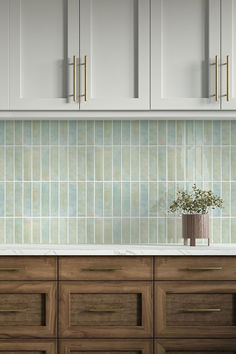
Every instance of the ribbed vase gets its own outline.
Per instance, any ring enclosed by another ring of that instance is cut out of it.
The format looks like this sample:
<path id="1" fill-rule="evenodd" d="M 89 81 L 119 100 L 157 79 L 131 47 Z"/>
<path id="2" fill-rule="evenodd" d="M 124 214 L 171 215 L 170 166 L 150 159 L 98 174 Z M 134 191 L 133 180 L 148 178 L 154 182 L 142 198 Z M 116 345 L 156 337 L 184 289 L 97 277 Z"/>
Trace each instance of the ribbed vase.
<path id="1" fill-rule="evenodd" d="M 209 214 L 182 214 L 182 235 L 184 239 L 184 244 L 187 245 L 188 243 L 188 239 L 190 239 L 190 246 L 195 246 L 196 244 L 196 239 L 201 239 L 205 238 L 208 239 L 208 246 L 210 243 L 210 238 L 209 240 L 210 235 L 209 230 Z"/>

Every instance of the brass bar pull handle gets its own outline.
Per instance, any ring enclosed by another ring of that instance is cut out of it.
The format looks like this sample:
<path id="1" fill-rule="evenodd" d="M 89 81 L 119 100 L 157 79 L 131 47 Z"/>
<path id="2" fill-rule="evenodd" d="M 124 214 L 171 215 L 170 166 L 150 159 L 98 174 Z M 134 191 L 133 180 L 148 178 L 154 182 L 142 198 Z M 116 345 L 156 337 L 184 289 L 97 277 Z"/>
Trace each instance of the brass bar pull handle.
<path id="1" fill-rule="evenodd" d="M 25 267 L 0 267 L 0 271 L 16 271 L 25 270 Z"/>
<path id="2" fill-rule="evenodd" d="M 100 313 L 106 313 L 119 312 L 123 309 L 121 308 L 114 308 L 104 309 L 90 308 L 92 309 L 88 309 L 87 312 Z"/>
<path id="3" fill-rule="evenodd" d="M 218 266 L 214 267 L 190 267 L 185 270 L 192 271 L 211 271 L 218 270 L 222 270 L 223 268 L 219 266 L 219 267 Z"/>
<path id="4" fill-rule="evenodd" d="M 222 64 L 225 65 L 226 65 L 226 94 L 222 96 L 226 97 L 227 102 L 231 101 L 230 100 L 230 96 L 229 91 L 230 91 L 229 86 L 229 63 L 230 65 L 229 60 L 229 55 L 227 55 L 226 58 L 226 62 Z"/>
<path id="5" fill-rule="evenodd" d="M 215 94 L 214 97 L 215 95 L 215 100 L 217 103 L 218 99 L 218 57 L 216 54 L 215 59 L 215 65 L 214 63 L 215 67 Z"/>
<path id="6" fill-rule="evenodd" d="M 73 100 L 75 103 L 77 99 L 76 96 L 76 75 L 77 69 L 76 71 L 77 67 L 77 60 L 76 56 L 73 56 Z"/>
<path id="7" fill-rule="evenodd" d="M 123 269 L 123 267 L 114 267 L 102 268 L 94 267 L 90 267 L 88 268 L 84 268 L 83 271 L 109 271 L 107 272 L 112 271 L 118 271 Z"/>
<path id="8" fill-rule="evenodd" d="M 13 313 L 18 313 L 25 312 L 28 310 L 24 309 L 0 309 L 0 313 L 8 313 L 12 312 Z"/>
<path id="9" fill-rule="evenodd" d="M 202 313 L 215 312 L 219 312 L 222 310 L 219 308 L 204 308 L 206 309 L 202 308 L 204 309 L 192 308 L 186 308 L 188 309 L 184 309 L 183 312 L 190 313 Z"/>

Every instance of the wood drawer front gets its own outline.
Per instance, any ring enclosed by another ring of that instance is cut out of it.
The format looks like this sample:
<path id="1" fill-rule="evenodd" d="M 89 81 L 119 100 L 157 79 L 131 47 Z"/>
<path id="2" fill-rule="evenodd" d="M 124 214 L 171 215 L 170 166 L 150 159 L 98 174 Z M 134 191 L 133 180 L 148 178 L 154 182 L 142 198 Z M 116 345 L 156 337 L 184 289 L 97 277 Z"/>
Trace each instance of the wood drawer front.
<path id="1" fill-rule="evenodd" d="M 201 257 L 197 256 L 189 257 L 188 256 L 182 257 L 174 257 L 170 256 L 168 257 L 155 257 L 155 280 L 236 280 L 236 257 L 209 257 L 205 256 Z"/>
<path id="2" fill-rule="evenodd" d="M 111 256 L 107 257 L 59 257 L 59 279 L 62 280 L 152 280 L 153 274 L 152 257 L 129 257 L 123 256 L 114 257 Z"/>
<path id="3" fill-rule="evenodd" d="M 235 312 L 236 298 L 236 283 L 231 282 L 158 282 L 155 285 L 155 309 L 156 337 L 190 337 L 195 338 L 200 337 L 207 338 L 212 337 L 233 338 L 236 334 L 236 316 Z"/>
<path id="4" fill-rule="evenodd" d="M 56 312 L 56 282 L 14 282 L 0 282 L 0 338 L 13 337 L 55 337 Z"/>
<path id="5" fill-rule="evenodd" d="M 152 282 L 147 282 L 60 282 L 59 322 L 59 333 L 61 337 L 97 338 L 101 337 L 106 338 L 152 337 Z"/>
<path id="6" fill-rule="evenodd" d="M 12 340 L 6 341 L 0 340 L 0 354 L 57 354 L 56 343 L 56 341 L 52 341 L 42 340 L 38 341 L 34 340 L 27 341 L 29 340 L 20 340 L 16 341 Z"/>
<path id="7" fill-rule="evenodd" d="M 67 354 L 123 354 L 121 353 L 128 354 L 153 354 L 153 345 L 152 340 L 115 340 L 111 340 L 62 340 L 60 346 L 60 352 Z"/>
<path id="8" fill-rule="evenodd" d="M 23 257 L 13 256 L 7 257 L 3 256 L 5 257 L 0 257 L 0 280 L 18 280 L 16 281 L 23 280 L 56 280 L 56 257 L 29 257 L 27 256 Z"/>
<path id="9" fill-rule="evenodd" d="M 197 339 L 175 339 L 161 340 L 161 339 L 156 341 L 155 346 L 155 354 L 207 354 L 236 354 L 236 340 L 232 340 L 202 339 L 201 340 Z"/>

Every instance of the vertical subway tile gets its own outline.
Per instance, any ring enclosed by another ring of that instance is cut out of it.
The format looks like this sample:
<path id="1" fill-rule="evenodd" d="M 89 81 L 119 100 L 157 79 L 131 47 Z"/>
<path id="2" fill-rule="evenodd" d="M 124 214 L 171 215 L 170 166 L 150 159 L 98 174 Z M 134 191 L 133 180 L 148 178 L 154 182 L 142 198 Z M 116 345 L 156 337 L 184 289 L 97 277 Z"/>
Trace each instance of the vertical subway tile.
<path id="1" fill-rule="evenodd" d="M 158 218 L 158 243 L 166 243 L 166 219 L 164 218 Z"/>
<path id="2" fill-rule="evenodd" d="M 90 218 L 88 218 L 87 221 L 87 243 L 90 244 L 94 244 L 94 219 Z"/>
<path id="3" fill-rule="evenodd" d="M 62 244 L 66 244 L 67 242 L 67 235 L 68 237 L 67 228 L 67 221 L 69 221 L 65 218 L 60 218 L 60 222 L 59 220 L 60 226 L 60 243 Z"/>
<path id="4" fill-rule="evenodd" d="M 0 147 L 0 178 L 1 182 L 3 180 L 5 180 L 5 149 L 4 147 Z M 22 162 L 20 165 L 22 169 Z"/>
<path id="5" fill-rule="evenodd" d="M 168 152 L 168 160 L 167 158 L 168 164 L 168 180 L 170 181 L 174 181 L 176 178 L 175 174 L 176 166 L 175 162 L 176 156 L 175 151 L 177 150 L 173 147 L 168 147 L 167 154 Z"/>
<path id="6" fill-rule="evenodd" d="M 153 182 L 149 183 L 149 216 L 157 217 L 157 183 Z"/>
<path id="7" fill-rule="evenodd" d="M 31 149 L 27 147 L 24 147 L 23 151 L 24 153 L 24 180 L 26 181 L 30 181 L 31 179 Z"/>
<path id="8" fill-rule="evenodd" d="M 51 218 L 50 221 L 50 235 L 51 243 L 54 244 L 58 244 L 59 242 L 59 232 L 58 228 L 59 220 L 58 218 Z"/>
<path id="9" fill-rule="evenodd" d="M 123 121 L 121 122 L 122 126 L 121 131 L 122 141 L 122 145 L 130 145 L 130 121 Z"/>
<path id="10" fill-rule="evenodd" d="M 124 219 L 122 219 L 122 243 L 125 244 L 130 244 L 130 219 L 126 218 Z"/>
<path id="11" fill-rule="evenodd" d="M 150 147 L 149 150 L 149 180 L 152 181 L 156 181 L 157 179 L 157 148 L 156 146 L 154 147 Z"/>
<path id="12" fill-rule="evenodd" d="M 167 219 L 167 242 L 170 243 L 176 243 L 176 239 L 175 230 L 176 232 L 175 225 L 175 218 L 171 217 L 170 217 L 168 218 Z"/>
<path id="13" fill-rule="evenodd" d="M 231 145 L 236 145 L 236 121 L 231 121 Z"/>
<path id="14" fill-rule="evenodd" d="M 189 145 L 194 145 L 195 143 L 195 121 L 189 120 L 191 121 L 186 121 L 186 144 Z"/>
<path id="15" fill-rule="evenodd" d="M 216 145 L 220 145 L 221 143 L 221 121 L 213 121 L 213 144 Z"/>
<path id="16" fill-rule="evenodd" d="M 40 151 L 40 147 L 33 147 L 32 150 L 32 163 L 33 167 L 32 172 L 32 179 L 35 181 L 40 181 L 41 179 L 41 164 Z M 22 172 L 19 165 L 18 173 L 19 175 L 19 180 Z M 16 151 L 15 155 L 17 153 Z M 19 153 L 20 155 L 20 150 Z"/>
<path id="17" fill-rule="evenodd" d="M 77 192 L 76 183 L 71 183 L 73 182 L 69 183 L 69 216 L 71 217 L 75 217 L 77 213 Z"/>
<path id="18" fill-rule="evenodd" d="M 113 138 L 112 129 L 113 131 L 112 126 L 113 122 L 111 121 L 104 121 L 104 145 L 112 145 L 112 136 Z"/>
<path id="19" fill-rule="evenodd" d="M 81 244 L 86 243 L 86 238 L 87 240 L 86 233 L 87 235 L 86 228 L 86 222 L 84 218 L 80 218 L 79 220 L 78 218 L 78 243 Z"/>
<path id="20" fill-rule="evenodd" d="M 176 121 L 168 121 L 167 125 L 168 131 L 168 136 L 167 134 L 168 141 L 168 145 L 175 145 L 176 143 Z"/>
<path id="21" fill-rule="evenodd" d="M 41 122 L 39 121 L 33 121 L 32 124 L 32 141 L 33 145 L 40 145 L 41 128 Z"/>
<path id="22" fill-rule="evenodd" d="M 203 150 L 203 166 L 204 180 L 207 181 L 211 181 L 212 179 L 212 148 L 210 147 L 204 147 Z"/>
<path id="23" fill-rule="evenodd" d="M 213 137 L 212 135 L 213 131 L 212 126 L 213 128 L 212 123 L 212 121 L 204 121 L 204 144 L 207 145 L 212 145 L 213 141 Z"/>
<path id="24" fill-rule="evenodd" d="M 153 218 L 149 219 L 149 243 L 152 244 L 156 244 L 157 242 L 157 220 L 156 218 Z"/>
<path id="25" fill-rule="evenodd" d="M 103 183 L 98 182 L 96 183 L 95 184 L 95 216 L 98 217 L 102 217 L 103 215 Z"/>
<path id="26" fill-rule="evenodd" d="M 0 119 L 0 145 L 4 145 L 5 143 L 5 121 L 1 121 Z"/>
<path id="27" fill-rule="evenodd" d="M 49 144 L 52 145 L 58 145 L 59 141 L 58 128 L 58 121 L 50 121 L 50 133 Z"/>
<path id="28" fill-rule="evenodd" d="M 102 244 L 103 242 L 103 219 L 95 219 L 95 243 L 98 244 Z"/>
<path id="29" fill-rule="evenodd" d="M 15 220 L 15 243 L 20 244 L 22 243 L 22 219 L 18 219 L 20 218 L 16 219 Z"/>
<path id="30" fill-rule="evenodd" d="M 215 243 L 219 243 L 221 242 L 220 233 L 221 228 L 220 226 L 221 222 L 220 218 L 213 218 L 213 242 Z"/>
<path id="31" fill-rule="evenodd" d="M 140 216 L 145 217 L 149 216 L 148 215 L 148 184 L 146 183 L 141 183 L 140 188 Z"/>
<path id="32" fill-rule="evenodd" d="M 222 129 L 221 127 L 222 131 L 222 145 L 230 145 L 231 139 L 231 125 L 230 121 L 222 121 Z"/>
<path id="33" fill-rule="evenodd" d="M 5 236 L 5 221 L 6 219 L 1 218 L 0 221 L 0 241 L 1 243 L 5 243 L 5 238 L 4 240 Z"/>
<path id="34" fill-rule="evenodd" d="M 236 199 L 236 182 L 232 182 L 231 185 L 231 201 L 235 201 Z M 235 217 L 236 215 L 236 203 L 234 202 L 232 203 L 231 204 L 231 216 Z"/>
<path id="35" fill-rule="evenodd" d="M 224 202 L 223 206 L 224 206 L 222 210 L 222 216 L 230 216 L 231 199 L 230 198 L 230 183 L 228 182 L 223 182 L 222 185 L 222 198 Z"/>
<path id="36" fill-rule="evenodd" d="M 40 215 L 40 183 L 36 183 L 38 182 L 32 184 L 32 204 L 33 202 L 32 209 L 32 216 L 37 217 L 41 216 Z"/>
<path id="37" fill-rule="evenodd" d="M 140 242 L 139 233 L 139 220 L 138 218 L 135 218 L 131 219 L 131 244 L 138 244 Z"/>
<path id="38" fill-rule="evenodd" d="M 223 147 L 222 150 L 222 180 L 225 181 L 229 181 L 230 179 L 230 148 L 228 147 Z"/>
<path id="39" fill-rule="evenodd" d="M 87 137 L 86 130 L 87 126 L 86 125 L 86 121 L 77 121 L 77 144 L 80 145 L 85 145 L 86 143 L 86 135 Z"/>
<path id="40" fill-rule="evenodd" d="M 179 145 L 184 145 L 185 131 L 185 122 L 180 120 L 176 122 L 176 144 Z"/>
<path id="41" fill-rule="evenodd" d="M 231 149 L 231 179 L 232 181 L 236 181 L 236 147 L 234 146 L 232 146 Z"/>
<path id="42" fill-rule="evenodd" d="M 69 218 L 69 243 L 72 244 L 76 244 L 77 242 L 76 243 L 77 239 L 76 241 L 77 236 L 76 229 L 76 220 L 75 218 L 71 218 L 70 220 Z"/>
<path id="43" fill-rule="evenodd" d="M 45 181 L 49 181 L 50 179 L 50 173 L 49 156 L 49 147 L 42 147 L 41 150 L 41 157 L 42 175 L 42 180 Z"/>
<path id="44" fill-rule="evenodd" d="M 216 181 L 220 181 L 221 179 L 221 174 L 222 170 L 221 163 L 221 151 L 219 147 L 213 147 L 213 180 Z"/>
<path id="45" fill-rule="evenodd" d="M 15 173 L 15 180 L 18 181 L 22 181 L 22 146 L 21 148 L 20 146 L 15 148 L 15 161 L 14 165 Z M 1 159 L 1 150 L 0 152 L 0 161 Z M 1 161 L 0 163 L 0 169 L 1 167 Z"/>
<path id="46" fill-rule="evenodd" d="M 166 213 L 167 208 L 166 203 L 166 196 L 167 192 L 166 187 L 166 183 L 160 183 L 162 182 L 158 183 L 158 191 L 157 206 L 157 210 L 158 216 L 164 216 Z"/>
<path id="47" fill-rule="evenodd" d="M 95 150 L 95 180 L 98 181 L 102 181 L 103 179 L 103 148 L 101 147 L 96 147 Z"/>
<path id="48" fill-rule="evenodd" d="M 119 218 L 113 220 L 113 240 L 114 244 L 121 244 L 121 219 Z"/>
<path id="49" fill-rule="evenodd" d="M 131 144 L 134 145 L 139 145 L 139 121 L 131 121 Z"/>
<path id="50" fill-rule="evenodd" d="M 186 180 L 189 181 L 194 181 L 195 179 L 195 147 L 193 146 L 187 146 L 186 149 Z"/>
<path id="51" fill-rule="evenodd" d="M 148 219 L 146 218 L 141 218 L 140 221 L 140 243 L 147 244 L 149 242 L 148 225 Z"/>
<path id="52" fill-rule="evenodd" d="M 49 220 L 47 219 L 43 219 L 41 220 L 42 226 L 42 243 L 48 244 L 49 242 Z"/>
<path id="53" fill-rule="evenodd" d="M 204 139 L 203 128 L 204 128 L 203 121 L 200 120 L 195 122 L 195 137 L 196 145 L 202 145 L 204 143 Z"/>
<path id="54" fill-rule="evenodd" d="M 94 216 L 94 183 L 87 183 L 87 216 Z"/>
<path id="55" fill-rule="evenodd" d="M 139 179 L 139 147 L 131 147 L 131 180 L 134 181 L 138 181 Z"/>
<path id="56" fill-rule="evenodd" d="M 157 136 L 157 121 L 149 121 L 149 145 L 157 145 L 158 141 Z"/>
<path id="57" fill-rule="evenodd" d="M 31 219 L 29 218 L 25 218 L 23 221 L 23 231 L 24 229 L 23 237 L 24 243 L 31 243 Z"/>
<path id="58" fill-rule="evenodd" d="M 166 121 L 158 121 L 158 125 L 157 129 L 158 133 L 158 145 L 166 145 Z"/>
<path id="59" fill-rule="evenodd" d="M 123 181 L 129 181 L 130 179 L 130 147 L 125 147 L 127 146 L 123 147 L 122 148 L 122 175 L 121 177 Z"/>
<path id="60" fill-rule="evenodd" d="M 169 207 L 175 198 L 176 194 L 176 189 L 175 191 L 176 184 L 173 182 L 169 182 L 168 185 L 167 189 L 168 197 L 167 195 L 168 199 L 167 202 L 168 206 L 167 211 L 168 213 Z"/>
<path id="61" fill-rule="evenodd" d="M 89 181 L 93 181 L 94 179 L 94 147 L 88 147 L 87 150 L 87 180 Z"/>
<path id="62" fill-rule="evenodd" d="M 76 145 L 76 121 L 69 121 L 69 145 Z"/>
<path id="63" fill-rule="evenodd" d="M 102 145 L 103 143 L 103 121 L 95 121 L 95 144 L 98 145 Z"/>
<path id="64" fill-rule="evenodd" d="M 164 147 L 159 147 L 158 150 L 158 180 L 161 181 L 165 181 L 166 179 L 166 148 Z"/>
<path id="65" fill-rule="evenodd" d="M 78 197 L 77 210 L 78 216 L 86 216 L 86 183 L 82 182 L 79 182 L 77 186 L 78 192 Z"/>
<path id="66" fill-rule="evenodd" d="M 112 147 L 104 147 L 104 169 L 103 174 L 105 182 L 106 181 L 112 181 L 112 164 L 113 166 L 112 159 Z"/>
<path id="67" fill-rule="evenodd" d="M 13 224 L 13 220 L 11 217 L 10 219 L 6 219 L 6 243 L 9 244 L 13 244 L 14 242 L 14 233 Z"/>
<path id="68" fill-rule="evenodd" d="M 104 218 L 104 243 L 107 244 L 111 244 L 113 243 L 113 239 L 112 224 L 112 219 L 106 218 Z"/>
<path id="69" fill-rule="evenodd" d="M 51 177 L 51 181 L 58 181 L 59 179 L 59 166 L 58 151 L 58 147 L 56 146 L 52 146 L 50 149 L 50 167 Z M 38 167 L 35 166 L 37 170 Z M 39 168 L 39 172 L 40 174 L 40 170 Z M 40 164 L 39 167 L 40 169 Z M 38 176 L 38 173 L 37 174 Z"/>
<path id="70" fill-rule="evenodd" d="M 68 183 L 63 182 L 61 183 L 60 184 L 60 216 L 67 216 L 68 214 Z M 47 192 L 44 196 L 42 190 L 42 198 L 46 200 L 47 198 Z M 47 202 L 45 204 L 49 202 L 47 200 Z M 43 209 L 43 204 L 42 207 Z"/>
<path id="71" fill-rule="evenodd" d="M 121 183 L 118 182 L 114 182 L 113 185 L 113 216 L 121 216 Z"/>
<path id="72" fill-rule="evenodd" d="M 76 152 L 76 148 L 74 147 L 70 147 L 69 150 L 69 180 L 72 181 L 76 181 L 77 179 L 77 170 L 78 170 L 76 162 L 77 162 Z M 52 166 L 52 162 L 51 160 L 51 164 Z"/>
<path id="73" fill-rule="evenodd" d="M 5 144 L 8 145 L 13 145 L 14 143 L 14 121 L 10 121 L 9 119 L 9 121 L 5 121 L 6 136 L 6 140 Z"/>
<path id="74" fill-rule="evenodd" d="M 229 218 L 226 218 L 222 219 L 222 243 L 230 243 L 230 220 Z"/>
<path id="75" fill-rule="evenodd" d="M 135 217 L 139 216 L 139 183 L 131 183 L 131 216 Z"/>
<path id="76" fill-rule="evenodd" d="M 15 121 L 15 145 L 22 145 L 22 121 Z"/>
<path id="77" fill-rule="evenodd" d="M 126 216 L 124 217 L 130 216 L 130 183 L 126 182 L 125 182 L 123 183 L 122 184 L 122 194 L 121 198 L 122 206 L 122 216 Z"/>
<path id="78" fill-rule="evenodd" d="M 121 121 L 113 121 L 113 145 L 120 145 L 121 143 Z"/>
<path id="79" fill-rule="evenodd" d="M 107 217 L 113 216 L 112 215 L 112 206 L 113 194 L 113 190 L 112 183 L 111 182 L 107 182 L 105 183 L 104 184 L 104 216 Z"/>
<path id="80" fill-rule="evenodd" d="M 41 121 L 41 144 L 44 145 L 49 145 L 49 121 Z"/>
<path id="81" fill-rule="evenodd" d="M 147 181 L 148 179 L 148 169 L 149 171 L 148 164 L 149 164 L 148 149 L 147 147 L 140 147 L 140 180 L 143 181 Z"/>
<path id="82" fill-rule="evenodd" d="M 60 144 L 63 145 L 67 145 L 68 143 L 68 121 L 60 121 L 59 124 L 59 130 Z"/>
<path id="83" fill-rule="evenodd" d="M 140 145 L 148 145 L 149 141 L 148 140 L 148 121 L 146 120 L 142 120 L 144 121 L 140 121 Z"/>
<path id="84" fill-rule="evenodd" d="M 78 164 L 78 180 L 81 181 L 85 181 L 86 179 L 86 151 L 85 147 L 79 147 L 78 150 L 77 154 Z"/>
<path id="85" fill-rule="evenodd" d="M 60 147 L 59 153 L 60 169 L 60 180 L 63 181 L 67 181 L 68 179 L 68 148 L 66 147 Z"/>
<path id="86" fill-rule="evenodd" d="M 176 179 L 179 181 L 183 181 L 184 179 L 185 167 L 186 165 L 184 159 L 184 147 L 179 146 L 177 147 L 176 148 Z"/>
<path id="87" fill-rule="evenodd" d="M 49 216 L 49 197 L 50 193 L 49 188 L 49 183 L 45 182 L 42 183 L 41 192 L 41 215 L 44 216 Z M 63 212 L 61 215 L 62 216 L 64 216 Z"/>
<path id="88" fill-rule="evenodd" d="M 231 221 L 231 243 L 236 243 L 236 218 L 232 218 Z"/>
<path id="89" fill-rule="evenodd" d="M 214 182 L 213 185 L 213 190 L 214 194 L 220 197 L 222 197 L 221 182 Z M 212 214 L 217 217 L 221 216 L 221 209 L 217 208 L 213 210 L 212 209 Z"/>
<path id="90" fill-rule="evenodd" d="M 13 216 L 14 214 L 13 203 L 14 205 L 14 184 L 12 182 L 8 182 L 7 184 L 6 182 L 6 203 L 5 201 L 6 207 L 6 216 Z M 2 200 L 2 195 L 1 198 Z"/>
<path id="91" fill-rule="evenodd" d="M 18 183 L 20 182 L 16 183 L 15 184 L 15 208 L 14 215 L 18 217 L 21 216 L 22 216 L 22 183 Z"/>
<path id="92" fill-rule="evenodd" d="M 94 145 L 94 141 L 95 143 L 94 139 L 95 135 L 94 137 L 95 133 L 94 135 L 94 121 L 87 121 L 87 144 L 90 145 Z"/>
<path id="93" fill-rule="evenodd" d="M 14 178 L 14 149 L 13 147 L 10 147 L 6 148 L 6 180 L 8 181 L 12 181 Z"/>
<path id="94" fill-rule="evenodd" d="M 6 185 L 6 189 L 4 183 L 0 182 L 0 217 L 3 217 L 5 214 L 5 198 L 7 203 L 7 198 L 6 194 L 7 192 L 7 188 L 8 182 Z"/>

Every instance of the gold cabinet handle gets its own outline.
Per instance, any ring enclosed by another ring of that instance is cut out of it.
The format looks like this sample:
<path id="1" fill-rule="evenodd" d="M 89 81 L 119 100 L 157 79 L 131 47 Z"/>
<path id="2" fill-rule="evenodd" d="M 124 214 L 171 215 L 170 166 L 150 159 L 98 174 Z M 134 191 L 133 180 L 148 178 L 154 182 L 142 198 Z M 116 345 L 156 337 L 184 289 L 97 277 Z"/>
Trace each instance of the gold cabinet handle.
<path id="1" fill-rule="evenodd" d="M 123 309 L 121 308 L 109 308 L 105 309 L 107 308 L 101 309 L 96 308 L 92 308 L 87 310 L 86 311 L 86 312 L 101 313 L 106 313 L 119 312 Z"/>
<path id="2" fill-rule="evenodd" d="M 123 267 L 116 267 L 102 268 L 94 267 L 90 267 L 88 268 L 84 268 L 83 271 L 99 271 L 97 272 L 102 271 L 118 271 L 123 269 Z"/>
<path id="3" fill-rule="evenodd" d="M 230 61 L 229 56 L 228 54 L 226 57 L 226 62 L 222 64 L 225 65 L 226 65 L 226 94 L 222 96 L 226 97 L 227 102 L 231 101 L 230 100 L 229 89 L 229 59 Z"/>
<path id="4" fill-rule="evenodd" d="M 13 313 L 18 313 L 25 312 L 28 310 L 24 309 L 0 309 L 0 313 L 8 313 L 12 312 Z"/>
<path id="5" fill-rule="evenodd" d="M 192 267 L 186 268 L 186 270 L 191 271 L 211 271 L 218 270 L 222 270 L 223 268 L 219 266 L 219 267 L 217 266 L 215 267 Z"/>
<path id="6" fill-rule="evenodd" d="M 0 271 L 16 271 L 25 270 L 25 267 L 0 267 Z"/>
<path id="7" fill-rule="evenodd" d="M 218 99 L 218 57 L 216 54 L 215 59 L 215 65 L 214 63 L 215 67 L 215 94 L 214 97 L 215 95 L 215 100 L 217 103 Z"/>
<path id="8" fill-rule="evenodd" d="M 77 57 L 75 56 L 73 56 L 73 100 L 75 103 L 77 99 L 76 94 L 76 82 L 77 66 Z"/>
<path id="9" fill-rule="evenodd" d="M 199 313 L 203 312 L 201 313 L 210 312 L 219 312 L 222 310 L 219 308 L 204 308 L 206 309 L 202 308 L 204 309 L 192 308 L 186 308 L 188 309 L 184 309 L 183 312 L 190 313 Z"/>

